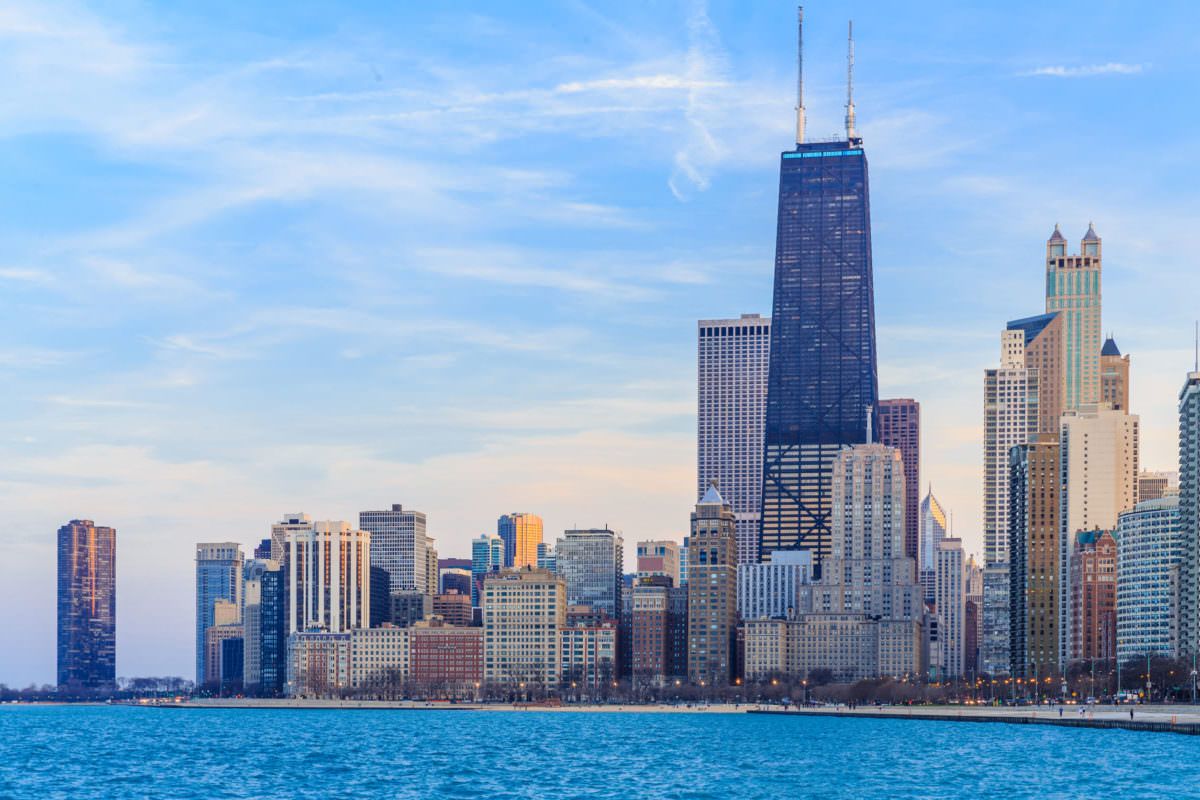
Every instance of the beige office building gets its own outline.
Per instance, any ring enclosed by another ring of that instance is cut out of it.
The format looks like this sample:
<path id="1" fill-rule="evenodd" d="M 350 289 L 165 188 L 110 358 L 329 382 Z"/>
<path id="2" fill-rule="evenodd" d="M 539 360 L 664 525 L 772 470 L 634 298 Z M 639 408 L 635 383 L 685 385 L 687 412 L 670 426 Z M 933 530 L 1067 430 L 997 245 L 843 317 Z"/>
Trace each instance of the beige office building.
<path id="1" fill-rule="evenodd" d="M 556 688 L 560 682 L 559 630 L 566 622 L 566 584 L 563 578 L 548 570 L 524 567 L 487 574 L 484 578 L 481 598 L 484 635 L 484 681 L 491 685 L 521 688 L 531 691 Z"/>
<path id="2" fill-rule="evenodd" d="M 673 586 L 680 586 L 680 544 L 671 540 L 653 540 L 638 542 L 636 546 L 636 575 L 638 579 L 654 576 L 663 576 L 671 578 Z"/>

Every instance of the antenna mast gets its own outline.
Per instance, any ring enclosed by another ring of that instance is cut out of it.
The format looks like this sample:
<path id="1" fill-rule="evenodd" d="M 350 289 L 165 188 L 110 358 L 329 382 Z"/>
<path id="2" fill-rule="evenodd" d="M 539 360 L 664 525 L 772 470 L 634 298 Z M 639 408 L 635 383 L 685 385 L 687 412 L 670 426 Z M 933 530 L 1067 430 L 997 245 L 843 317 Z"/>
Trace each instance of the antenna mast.
<path id="1" fill-rule="evenodd" d="M 803 72 L 803 6 L 798 6 L 797 92 L 796 121 L 796 144 L 802 144 L 805 138 L 806 114 L 804 101 Z"/>
<path id="2" fill-rule="evenodd" d="M 848 52 L 847 75 L 847 98 L 845 122 L 848 141 L 853 141 L 857 136 L 855 126 L 856 118 L 853 97 L 853 77 L 854 57 L 853 24 L 852 19 L 848 24 Z"/>

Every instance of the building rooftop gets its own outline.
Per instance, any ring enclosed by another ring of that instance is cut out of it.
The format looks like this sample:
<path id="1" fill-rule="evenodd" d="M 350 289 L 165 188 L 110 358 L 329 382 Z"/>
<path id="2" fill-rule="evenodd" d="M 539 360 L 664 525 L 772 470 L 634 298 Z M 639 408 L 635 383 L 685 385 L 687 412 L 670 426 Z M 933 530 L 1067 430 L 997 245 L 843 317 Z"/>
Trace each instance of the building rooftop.
<path id="1" fill-rule="evenodd" d="M 1059 226 L 1056 222 L 1052 235 L 1049 237 L 1049 241 L 1060 241 L 1064 242 L 1066 241 L 1060 230 Z"/>
<path id="2" fill-rule="evenodd" d="M 1055 311 L 1048 313 L 1010 321 L 1006 324 L 1008 330 L 1022 330 L 1025 336 L 1024 343 L 1028 345 L 1051 323 L 1060 312 Z"/>
<path id="3" fill-rule="evenodd" d="M 1102 348 L 1101 353 L 1102 356 L 1121 356 L 1121 353 L 1114 339 L 1110 335 L 1106 340 Z"/>
<path id="4" fill-rule="evenodd" d="M 1100 238 L 1095 231 L 1092 223 L 1090 221 L 1087 233 L 1083 236 L 1083 241 L 1100 241 Z"/>

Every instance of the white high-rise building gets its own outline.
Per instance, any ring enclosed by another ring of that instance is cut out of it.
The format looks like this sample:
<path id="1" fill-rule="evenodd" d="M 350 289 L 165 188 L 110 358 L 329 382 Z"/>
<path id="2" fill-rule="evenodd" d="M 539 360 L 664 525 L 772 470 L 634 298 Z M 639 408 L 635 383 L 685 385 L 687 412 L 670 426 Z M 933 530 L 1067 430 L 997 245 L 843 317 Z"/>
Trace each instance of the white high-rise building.
<path id="1" fill-rule="evenodd" d="M 1176 622 L 1177 655 L 1181 658 L 1195 658 L 1200 651 L 1200 371 L 1188 372 L 1187 379 L 1179 394 L 1179 490 L 1178 507 L 1181 545 Z"/>
<path id="2" fill-rule="evenodd" d="M 947 535 L 948 530 L 946 513 L 930 489 L 920 505 L 920 565 L 919 576 L 925 595 L 926 602 L 933 602 L 935 595 L 935 590 L 937 563 L 937 556 L 939 544 Z"/>
<path id="3" fill-rule="evenodd" d="M 938 541 L 935 561 L 936 565 L 935 594 L 936 611 L 939 621 L 939 641 L 944 678 L 957 679 L 963 676 L 965 604 L 964 588 L 965 564 L 961 539 L 945 538 Z"/>
<path id="4" fill-rule="evenodd" d="M 737 319 L 700 320 L 698 326 L 697 498 L 701 497 L 714 480 L 735 514 L 739 564 L 759 562 L 758 545 L 764 432 L 771 321 L 756 314 L 745 314 Z"/>
<path id="5" fill-rule="evenodd" d="M 393 504 L 389 510 L 363 511 L 359 513 L 359 528 L 371 534 L 371 564 L 388 571 L 390 593 L 405 592 L 414 592 L 433 595 L 438 587 L 429 585 L 430 571 L 428 561 L 427 546 L 430 541 L 426 531 L 426 515 L 422 512 L 404 509 L 401 504 Z"/>
<path id="6" fill-rule="evenodd" d="M 345 521 L 316 521 L 309 529 L 289 532 L 287 547 L 289 633 L 319 630 L 333 633 L 346 632 L 356 628 L 370 626 L 370 599 L 371 533 L 354 529 Z"/>

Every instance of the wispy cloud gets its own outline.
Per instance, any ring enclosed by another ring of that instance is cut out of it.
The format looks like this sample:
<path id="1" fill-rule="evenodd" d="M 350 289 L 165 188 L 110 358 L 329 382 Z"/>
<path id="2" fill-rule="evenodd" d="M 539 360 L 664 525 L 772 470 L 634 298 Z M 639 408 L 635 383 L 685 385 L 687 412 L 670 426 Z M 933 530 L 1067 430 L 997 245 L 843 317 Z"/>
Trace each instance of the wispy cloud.
<path id="1" fill-rule="evenodd" d="M 727 86 L 725 81 L 700 79 L 684 76 L 668 74 L 653 75 L 624 78 L 613 78 L 564 83 L 557 86 L 555 92 L 572 93 L 588 91 L 638 90 L 691 90 L 717 88 Z"/>
<path id="2" fill-rule="evenodd" d="M 1074 66 L 1056 65 L 1042 66 L 1018 74 L 1024 77 L 1034 77 L 1038 76 L 1071 78 L 1090 77 L 1109 75 L 1134 75 L 1142 73 L 1145 68 L 1143 64 L 1134 64 L 1118 62 L 1109 62 L 1101 64 L 1082 65 Z"/>

